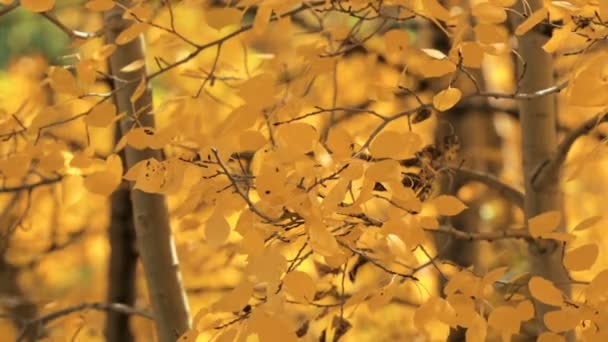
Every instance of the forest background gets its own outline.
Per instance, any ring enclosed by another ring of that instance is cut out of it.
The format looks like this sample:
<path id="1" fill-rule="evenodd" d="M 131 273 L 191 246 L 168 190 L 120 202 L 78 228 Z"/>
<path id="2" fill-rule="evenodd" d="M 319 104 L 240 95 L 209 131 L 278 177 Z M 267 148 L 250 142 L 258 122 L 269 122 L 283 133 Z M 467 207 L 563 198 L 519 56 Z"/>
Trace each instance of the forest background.
<path id="1" fill-rule="evenodd" d="M 0 0 L 0 339 L 30 341 L 332 341 L 511 341 L 608 340 L 608 241 L 602 230 L 608 189 L 605 123 L 608 118 L 608 0 L 374 0 L 227 0 L 142 1 Z"/>

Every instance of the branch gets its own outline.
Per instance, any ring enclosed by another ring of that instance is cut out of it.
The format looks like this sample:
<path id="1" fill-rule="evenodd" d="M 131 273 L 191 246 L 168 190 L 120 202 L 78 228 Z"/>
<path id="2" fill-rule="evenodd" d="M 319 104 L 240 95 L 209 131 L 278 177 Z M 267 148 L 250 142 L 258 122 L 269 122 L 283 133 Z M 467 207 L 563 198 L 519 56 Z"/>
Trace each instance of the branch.
<path id="1" fill-rule="evenodd" d="M 47 185 L 53 184 L 61 181 L 64 178 L 62 176 L 48 179 L 44 179 L 35 183 L 25 184 L 17 186 L 11 187 L 0 187 L 0 193 L 9 193 L 23 191 L 27 190 L 31 190 L 37 187 Z"/>
<path id="2" fill-rule="evenodd" d="M 129 315 L 136 315 L 151 320 L 155 319 L 148 311 L 131 307 L 118 303 L 106 303 L 92 302 L 90 303 L 83 303 L 70 307 L 65 308 L 36 318 L 25 323 L 23 328 L 16 340 L 18 342 L 24 339 L 26 331 L 32 327 L 36 327 L 36 329 L 64 316 L 77 312 L 85 310 L 111 311 Z"/>
<path id="3" fill-rule="evenodd" d="M 52 23 L 58 28 L 71 38 L 74 39 L 86 39 L 101 36 L 100 32 L 90 33 L 71 29 L 64 24 L 55 17 L 53 13 L 47 12 L 43 12 L 39 14 Z"/>
<path id="4" fill-rule="evenodd" d="M 565 81 L 560 84 L 544 89 L 539 90 L 531 93 L 507 93 L 485 92 L 480 92 L 475 96 L 492 97 L 490 98 L 503 99 L 530 100 L 546 96 L 553 94 L 558 93 L 567 87 L 569 83 L 568 81 Z"/>
<path id="5" fill-rule="evenodd" d="M 532 238 L 526 228 L 518 229 L 510 229 L 487 232 L 468 232 L 459 230 L 451 226 L 441 226 L 437 229 L 424 229 L 427 230 L 450 235 L 453 237 L 458 239 L 471 241 L 480 240 L 491 242 L 496 240 L 507 239 L 524 239 L 528 240 Z"/>
<path id="6" fill-rule="evenodd" d="M 449 168 L 463 178 L 467 180 L 480 182 L 497 191 L 503 196 L 523 210 L 524 204 L 524 195 L 522 192 L 503 182 L 494 176 L 477 171 L 463 168 Z"/>
<path id="7" fill-rule="evenodd" d="M 600 124 L 608 121 L 608 113 L 600 113 L 589 119 L 573 130 L 568 133 L 558 146 L 555 156 L 550 160 L 540 165 L 533 178 L 531 183 L 535 186 L 540 186 L 553 176 L 557 175 L 561 167 L 565 161 L 570 150 L 576 140 L 582 136 L 587 134 Z"/>
<path id="8" fill-rule="evenodd" d="M 7 14 L 15 9 L 19 7 L 19 3 L 20 2 L 16 1 L 15 2 L 0 9 L 0 16 L 6 15 Z"/>

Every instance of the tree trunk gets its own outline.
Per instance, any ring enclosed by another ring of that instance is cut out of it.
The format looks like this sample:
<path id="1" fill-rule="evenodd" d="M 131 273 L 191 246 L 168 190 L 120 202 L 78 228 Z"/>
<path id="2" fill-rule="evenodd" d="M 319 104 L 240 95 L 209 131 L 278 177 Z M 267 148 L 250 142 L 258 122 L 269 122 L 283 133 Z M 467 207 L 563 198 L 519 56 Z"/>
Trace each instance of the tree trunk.
<path id="1" fill-rule="evenodd" d="M 554 156 L 558 142 L 557 138 L 556 103 L 554 95 L 550 95 L 528 100 L 519 100 L 521 131 L 523 167 L 525 186 L 525 214 L 526 220 L 544 212 L 556 210 L 563 213 L 562 195 L 559 186 L 559 177 L 558 172 L 554 172 L 541 183 L 536 178 L 537 172 L 544 163 Z M 518 39 L 518 50 L 523 59 L 527 64 L 524 76 L 520 84 L 520 92 L 529 93 L 550 87 L 554 85 L 552 57 L 541 48 L 548 38 L 537 31 L 532 30 Z M 542 240 L 529 245 L 531 269 L 532 274 L 543 277 L 555 283 L 568 297 L 570 289 L 568 274 L 562 264 L 563 246 L 555 241 Z M 532 332 L 537 335 L 544 331 L 543 316 L 552 307 L 536 302 L 536 321 Z M 543 6 L 543 0 L 528 0 L 532 12 Z M 557 230 L 564 231 L 565 227 L 563 223 Z M 523 65 L 519 65 L 520 73 Z"/>
<path id="2" fill-rule="evenodd" d="M 159 342 L 173 342 L 183 333 L 189 329 L 189 309 L 181 281 L 175 248 L 170 229 L 167 205 L 163 195 L 146 193 L 133 189 L 130 193 L 139 253 L 142 261 L 156 325 L 157 334 Z M 116 94 L 117 110 L 128 114 L 120 120 L 121 134 L 126 135 L 135 124 L 133 117 L 137 117 L 137 122 L 146 127 L 155 127 L 154 116 L 150 115 L 152 108 L 152 93 L 148 86 L 142 96 L 132 105 L 130 99 L 140 79 L 145 76 L 146 70 L 128 73 L 120 72 L 121 68 L 137 60 L 145 58 L 143 41 L 143 37 L 139 37 L 126 44 L 120 45 L 110 58 L 110 72 L 114 77 L 114 89 L 121 89 Z M 106 12 L 105 21 L 107 43 L 113 43 L 120 32 L 127 28 L 132 22 L 122 18 L 123 10 L 118 7 Z M 129 168 L 141 161 L 151 158 L 161 160 L 162 156 L 161 151 L 148 149 L 140 150 L 127 146 L 125 150 L 126 164 Z"/>
<path id="3" fill-rule="evenodd" d="M 128 190 L 121 186 L 111 197 L 111 221 L 109 229 L 110 253 L 109 262 L 107 299 L 109 303 L 120 303 L 130 306 L 134 306 L 136 293 L 136 271 L 137 257 L 135 231 L 133 224 L 133 213 Z M 108 311 L 105 329 L 105 335 L 108 342 L 116 341 L 127 342 L 134 342 L 134 337 L 129 327 L 129 315 L 113 311 Z M 116 137 L 120 136 L 120 128 L 117 127 Z M 124 163 L 124 153 L 120 153 Z"/>

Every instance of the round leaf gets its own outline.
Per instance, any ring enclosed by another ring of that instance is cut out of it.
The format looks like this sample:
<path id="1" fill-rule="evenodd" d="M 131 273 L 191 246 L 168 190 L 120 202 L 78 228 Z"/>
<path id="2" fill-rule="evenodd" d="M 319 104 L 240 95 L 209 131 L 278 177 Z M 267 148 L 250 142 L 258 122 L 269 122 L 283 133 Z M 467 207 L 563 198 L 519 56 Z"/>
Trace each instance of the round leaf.
<path id="1" fill-rule="evenodd" d="M 462 96 L 462 92 L 459 89 L 450 87 L 450 88 L 444 90 L 440 92 L 433 97 L 433 106 L 439 111 L 446 111 L 450 109 L 456 105 L 460 100 Z"/>

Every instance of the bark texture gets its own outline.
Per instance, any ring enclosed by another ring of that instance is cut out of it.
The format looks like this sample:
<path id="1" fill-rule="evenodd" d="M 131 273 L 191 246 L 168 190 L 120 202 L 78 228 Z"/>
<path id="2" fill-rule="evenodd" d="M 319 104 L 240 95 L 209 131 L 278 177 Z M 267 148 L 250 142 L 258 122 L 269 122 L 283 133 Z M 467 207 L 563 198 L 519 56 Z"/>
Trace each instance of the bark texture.
<path id="1" fill-rule="evenodd" d="M 173 342 L 190 327 L 189 309 L 182 285 L 175 248 L 170 229 L 167 205 L 163 195 L 146 193 L 133 189 L 131 195 L 138 250 L 143 266 L 156 325 L 157 334 L 159 342 Z M 120 72 L 121 68 L 137 60 L 145 58 L 143 38 L 140 36 L 126 44 L 120 45 L 109 59 L 111 74 L 116 77 L 114 81 L 114 88 L 118 90 L 115 95 L 118 112 L 128 113 L 120 122 L 121 131 L 123 135 L 138 124 L 145 127 L 155 127 L 154 117 L 151 113 L 152 107 L 152 93 L 148 86 L 143 94 L 134 104 L 129 101 L 142 77 L 145 77 L 146 70 L 128 73 Z M 108 43 L 113 43 L 118 35 L 133 22 L 122 18 L 123 11 L 117 6 L 105 14 L 106 39 Z M 129 168 L 141 161 L 153 158 L 161 161 L 162 155 L 161 151 L 148 149 L 138 150 L 127 146 L 125 150 L 126 164 Z M 129 3 L 121 3 L 127 7 Z"/>
<path id="2" fill-rule="evenodd" d="M 110 252 L 108 276 L 108 286 L 107 299 L 108 303 L 119 303 L 134 307 L 136 292 L 136 270 L 137 258 L 135 230 L 133 223 L 133 213 L 128 189 L 122 187 L 113 194 L 111 200 L 111 221 L 109 229 Z M 134 337 L 129 327 L 129 315 L 115 311 L 109 311 L 107 317 L 105 328 L 106 341 L 117 341 L 130 342 L 134 341 Z M 121 156 L 124 164 L 124 152 Z M 116 133 L 121 133 L 119 128 Z"/>
<path id="3" fill-rule="evenodd" d="M 545 175 L 542 180 L 538 179 L 539 170 L 555 155 L 558 143 L 557 136 L 556 103 L 554 94 L 529 100 L 520 100 L 519 104 L 524 178 L 525 182 L 525 214 L 526 220 L 544 212 L 556 210 L 563 213 L 563 202 L 559 184 L 559 175 L 557 171 Z M 551 87 L 555 85 L 552 57 L 541 48 L 549 38 L 535 29 L 518 38 L 518 50 L 523 59 L 527 64 L 525 70 L 520 63 L 519 72 L 526 72 L 520 84 L 520 92 L 529 93 Z M 529 246 L 531 270 L 532 273 L 552 281 L 568 296 L 570 289 L 568 275 L 562 264 L 563 246 L 553 241 L 539 240 Z M 551 308 L 536 301 L 536 322 L 532 332 L 537 335 L 545 330 L 543 323 L 543 316 Z M 532 12 L 543 6 L 543 0 L 528 0 Z M 557 230 L 564 231 L 565 226 L 562 224 Z"/>

